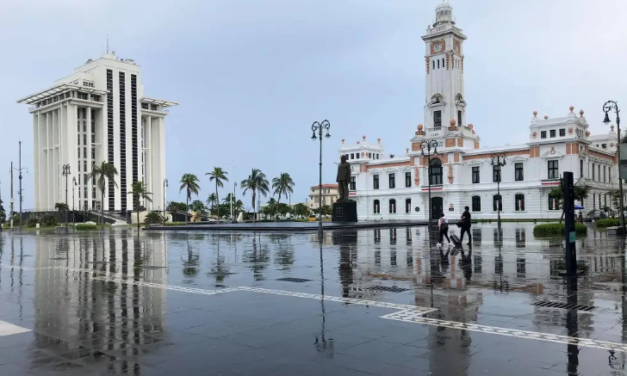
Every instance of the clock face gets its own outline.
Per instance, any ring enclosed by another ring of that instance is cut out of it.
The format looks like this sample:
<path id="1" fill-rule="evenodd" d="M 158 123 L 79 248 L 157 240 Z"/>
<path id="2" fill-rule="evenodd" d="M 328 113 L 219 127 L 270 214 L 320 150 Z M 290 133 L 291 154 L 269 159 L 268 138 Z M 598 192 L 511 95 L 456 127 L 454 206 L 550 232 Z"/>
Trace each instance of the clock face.
<path id="1" fill-rule="evenodd" d="M 443 47 L 441 42 L 436 42 L 434 45 L 434 49 L 437 53 L 438 52 L 442 51 L 442 47 Z"/>

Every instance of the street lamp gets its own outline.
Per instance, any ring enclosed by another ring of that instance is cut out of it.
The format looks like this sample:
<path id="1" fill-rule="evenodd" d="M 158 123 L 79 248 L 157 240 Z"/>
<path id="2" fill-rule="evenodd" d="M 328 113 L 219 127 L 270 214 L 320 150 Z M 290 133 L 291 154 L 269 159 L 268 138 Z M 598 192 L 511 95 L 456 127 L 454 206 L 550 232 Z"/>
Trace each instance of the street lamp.
<path id="1" fill-rule="evenodd" d="M 66 229 L 68 229 L 68 183 L 67 179 L 70 174 L 71 176 L 71 169 L 69 164 L 66 164 L 62 166 L 62 175 L 65 176 L 65 202 L 66 206 L 65 215 Z"/>
<path id="2" fill-rule="evenodd" d="M 231 222 L 234 223 L 237 221 L 235 217 L 234 219 L 234 212 L 235 194 L 236 190 L 237 182 L 234 182 L 233 191 L 233 193 L 231 197 Z"/>
<path id="3" fill-rule="evenodd" d="M 72 196 L 73 204 L 72 208 L 73 212 L 73 226 L 75 229 L 75 186 L 77 186 L 76 176 L 72 178 L 73 183 L 72 190 Z"/>
<path id="4" fill-rule="evenodd" d="M 497 205 L 497 210 L 498 220 L 497 224 L 499 229 L 501 228 L 501 218 L 500 214 L 502 207 L 502 198 L 500 194 L 500 190 L 501 172 L 502 167 L 506 165 L 506 158 L 505 154 L 495 154 L 491 156 L 491 165 L 498 168 L 493 170 L 495 174 L 494 178 L 497 182 L 497 194 L 498 198 Z"/>
<path id="5" fill-rule="evenodd" d="M 319 231 L 318 229 L 319 236 L 319 240 L 322 241 L 323 228 L 322 225 L 322 149 L 323 131 L 326 130 L 326 135 L 323 137 L 330 138 L 329 130 L 330 128 L 330 123 L 328 120 L 324 120 L 320 123 L 317 121 L 313 123 L 311 127 L 312 131 L 312 140 L 319 139 Z M 318 136 L 316 136 L 316 132 L 318 132 Z"/>
<path id="6" fill-rule="evenodd" d="M 431 164 L 431 157 L 438 154 L 437 149 L 438 144 L 437 140 L 424 140 L 420 142 L 421 154 L 422 158 L 426 155 L 428 159 L 428 213 L 428 221 L 430 226 L 432 222 L 431 183 L 431 175 L 432 171 Z M 424 153 L 426 149 L 426 154 Z"/>
<path id="7" fill-rule="evenodd" d="M 609 100 L 603 105 L 603 111 L 605 112 L 605 116 L 603 121 L 606 125 L 610 123 L 609 115 L 609 111 L 614 110 L 616 115 L 617 135 L 617 153 L 619 162 L 618 169 L 619 188 L 620 196 L 620 202 L 621 224 L 623 231 L 625 227 L 625 221 L 623 195 L 623 187 L 621 171 L 620 164 L 620 148 L 621 142 L 620 119 L 620 111 L 617 102 Z"/>
<path id="8" fill-rule="evenodd" d="M 166 206 L 166 189 L 168 186 L 168 180 L 166 177 L 163 182 L 163 211 L 164 225 L 165 225 L 167 221 Z"/>

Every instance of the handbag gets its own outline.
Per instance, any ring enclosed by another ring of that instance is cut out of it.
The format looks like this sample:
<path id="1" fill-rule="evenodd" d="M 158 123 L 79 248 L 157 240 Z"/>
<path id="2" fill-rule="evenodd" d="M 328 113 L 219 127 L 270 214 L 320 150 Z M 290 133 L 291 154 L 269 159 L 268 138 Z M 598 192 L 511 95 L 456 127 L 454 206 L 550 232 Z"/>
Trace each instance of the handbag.
<path id="1" fill-rule="evenodd" d="M 457 223 L 457 227 L 460 228 L 464 227 L 463 226 L 463 220 L 459 220 Z"/>

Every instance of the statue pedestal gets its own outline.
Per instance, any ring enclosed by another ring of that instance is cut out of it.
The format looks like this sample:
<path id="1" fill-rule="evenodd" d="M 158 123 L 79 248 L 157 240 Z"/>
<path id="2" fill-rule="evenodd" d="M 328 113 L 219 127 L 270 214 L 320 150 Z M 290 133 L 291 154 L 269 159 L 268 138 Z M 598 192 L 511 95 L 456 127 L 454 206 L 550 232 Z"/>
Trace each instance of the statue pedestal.
<path id="1" fill-rule="evenodd" d="M 332 222 L 357 222 L 357 206 L 355 201 L 350 200 L 332 204 Z"/>

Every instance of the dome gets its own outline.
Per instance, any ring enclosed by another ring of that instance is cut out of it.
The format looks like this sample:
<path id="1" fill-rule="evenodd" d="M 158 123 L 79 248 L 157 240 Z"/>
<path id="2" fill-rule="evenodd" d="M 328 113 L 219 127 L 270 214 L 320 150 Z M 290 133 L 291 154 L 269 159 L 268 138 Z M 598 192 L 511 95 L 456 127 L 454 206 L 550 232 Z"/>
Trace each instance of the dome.
<path id="1" fill-rule="evenodd" d="M 454 23 L 453 21 L 452 10 L 453 10 L 448 1 L 443 1 L 443 2 L 439 4 L 436 8 L 436 18 L 435 25 L 442 23 Z"/>

